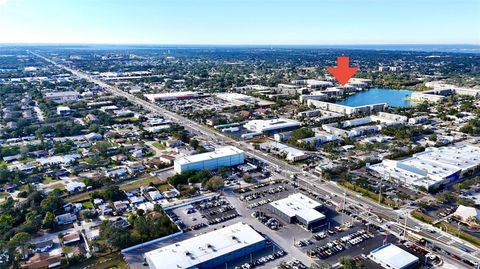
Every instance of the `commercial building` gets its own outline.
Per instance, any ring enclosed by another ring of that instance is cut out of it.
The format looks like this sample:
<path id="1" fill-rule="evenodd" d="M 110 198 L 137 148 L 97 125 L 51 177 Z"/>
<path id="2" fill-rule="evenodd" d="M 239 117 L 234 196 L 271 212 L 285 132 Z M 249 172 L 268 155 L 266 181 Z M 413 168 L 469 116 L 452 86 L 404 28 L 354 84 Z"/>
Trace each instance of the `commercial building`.
<path id="1" fill-rule="evenodd" d="M 381 163 L 369 166 L 369 170 L 381 176 L 388 175 L 399 182 L 407 185 L 422 186 L 428 189 L 439 187 L 457 182 L 463 178 L 480 172 L 480 148 L 469 145 L 456 145 L 437 148 L 433 147 L 428 148 L 423 152 L 415 154 L 410 158 L 402 160 L 385 160 Z"/>
<path id="2" fill-rule="evenodd" d="M 453 214 L 455 216 L 460 220 L 465 223 L 471 223 L 480 221 L 480 209 L 478 209 L 474 207 L 459 205 L 459 206 Z"/>
<path id="3" fill-rule="evenodd" d="M 75 102 L 79 99 L 80 95 L 77 91 L 64 91 L 62 92 L 47 92 L 45 93 L 45 97 L 51 101 L 58 104 L 64 103 Z"/>
<path id="4" fill-rule="evenodd" d="M 303 151 L 284 144 L 276 142 L 265 142 L 260 145 L 260 149 L 267 150 L 278 155 L 284 156 L 287 161 L 294 162 L 306 159 L 308 158 L 308 155 Z"/>
<path id="5" fill-rule="evenodd" d="M 386 244 L 382 246 L 371 251 L 371 252 L 368 256 L 371 260 L 380 265 L 384 268 L 389 269 L 409 269 L 416 268 L 419 261 L 419 258 L 400 248 L 392 244 Z"/>
<path id="6" fill-rule="evenodd" d="M 145 259 L 151 269 L 179 268 L 186 269 L 196 269 L 221 268 L 225 267 L 225 263 L 250 254 L 261 249 L 265 248 L 266 244 L 265 238 L 248 225 L 243 223 L 238 223 L 204 234 L 173 244 L 151 251 L 144 254 Z"/>
<path id="7" fill-rule="evenodd" d="M 307 104 L 309 107 L 313 106 L 313 107 L 330 111 L 340 113 L 345 115 L 360 114 L 360 113 L 365 114 L 369 114 L 378 112 L 383 111 L 387 107 L 387 103 L 379 103 L 353 107 L 327 102 L 317 100 L 313 100 L 309 99 L 311 100 L 307 100 Z"/>
<path id="8" fill-rule="evenodd" d="M 63 116 L 67 116 L 71 114 L 72 110 L 67 106 L 58 106 L 56 110 L 57 110 L 57 115 Z"/>
<path id="9" fill-rule="evenodd" d="M 275 133 L 292 130 L 299 128 L 301 126 L 300 122 L 294 120 L 283 118 L 277 118 L 279 119 L 261 120 L 252 120 L 243 125 L 243 127 L 252 132 L 259 133 Z"/>
<path id="10" fill-rule="evenodd" d="M 152 102 L 163 101 L 167 101 L 183 99 L 189 99 L 202 97 L 206 97 L 206 95 L 204 95 L 198 92 L 189 91 L 185 91 L 183 92 L 178 92 L 164 93 L 148 94 L 144 94 L 145 97 Z"/>
<path id="11" fill-rule="evenodd" d="M 326 124 L 322 125 L 322 129 L 331 134 L 344 137 L 357 137 L 365 135 L 377 133 L 381 131 L 384 127 L 389 126 L 395 125 L 406 124 L 408 119 L 406 116 L 382 112 L 379 112 L 378 114 L 356 119 L 347 120 L 336 123 Z"/>
<path id="12" fill-rule="evenodd" d="M 228 167 L 238 165 L 244 163 L 244 152 L 236 147 L 230 146 L 218 148 L 214 150 L 216 151 L 187 156 L 175 159 L 174 164 L 174 171 L 177 173 L 181 173 L 186 171 L 207 169 L 210 170 L 217 169 L 220 167 Z"/>
<path id="13" fill-rule="evenodd" d="M 448 84 L 443 81 L 433 81 L 427 82 L 424 85 L 433 89 L 421 92 L 416 92 L 412 93 L 411 98 L 412 100 L 417 101 L 438 102 L 442 100 L 447 96 L 455 94 L 460 95 L 476 97 L 480 97 L 480 89 L 472 88 L 459 87 L 451 84 Z"/>
<path id="14" fill-rule="evenodd" d="M 215 95 L 215 96 L 220 99 L 231 103 L 238 106 L 245 105 L 249 105 L 268 106 L 274 104 L 274 102 L 272 102 L 260 99 L 252 96 L 236 93 L 219 93 Z"/>
<path id="15" fill-rule="evenodd" d="M 292 223 L 297 223 L 303 226 L 307 229 L 313 229 L 325 219 L 325 215 L 317 211 L 322 208 L 322 204 L 316 201 L 301 193 L 297 193 L 289 196 L 283 199 L 271 202 L 269 205 L 269 209 L 276 215 L 280 218 L 287 222 Z"/>

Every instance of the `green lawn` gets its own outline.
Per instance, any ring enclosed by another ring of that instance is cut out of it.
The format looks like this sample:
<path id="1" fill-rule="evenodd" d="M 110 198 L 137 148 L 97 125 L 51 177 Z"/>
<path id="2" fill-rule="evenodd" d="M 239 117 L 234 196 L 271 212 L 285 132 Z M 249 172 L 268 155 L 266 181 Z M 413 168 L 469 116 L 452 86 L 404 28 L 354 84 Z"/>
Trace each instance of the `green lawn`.
<path id="1" fill-rule="evenodd" d="M 161 150 L 167 149 L 166 148 L 162 143 L 157 141 L 157 142 L 152 143 L 153 146 Z"/>
<path id="2" fill-rule="evenodd" d="M 54 189 L 58 189 L 63 191 L 64 189 L 65 191 L 65 187 L 64 184 L 60 183 L 56 183 L 58 184 L 49 185 L 51 186 L 49 188 L 53 190 Z"/>
<path id="3" fill-rule="evenodd" d="M 94 207 L 92 202 L 90 201 L 86 201 L 82 203 L 83 207 L 87 208 L 88 209 L 93 209 Z"/>
<path id="4" fill-rule="evenodd" d="M 344 181 L 340 181 L 339 184 L 344 187 L 355 192 L 359 193 L 363 196 L 368 198 L 373 201 L 378 202 L 379 197 L 377 193 L 374 192 L 354 184 Z M 384 196 L 382 196 L 381 201 L 382 204 L 391 207 L 395 207 L 395 202 L 392 200 Z"/>
<path id="5" fill-rule="evenodd" d="M 55 181 L 57 181 L 52 178 L 48 176 L 45 176 L 43 182 L 45 184 L 47 184 L 55 182 Z"/>
<path id="6" fill-rule="evenodd" d="M 76 269 L 83 269 L 87 267 L 90 269 L 128 269 L 129 267 L 125 262 L 123 259 L 123 255 L 119 253 L 113 253 L 102 257 L 92 258 L 87 260 L 80 264 L 70 266 L 67 268 Z"/>
<path id="7" fill-rule="evenodd" d="M 92 192 L 86 192 L 84 193 L 70 197 L 66 198 L 66 201 L 71 202 L 83 202 L 89 199 L 90 199 L 90 193 Z"/>
<path id="8" fill-rule="evenodd" d="M 6 192 L 0 192 L 0 199 L 6 198 L 6 197 L 10 196 L 10 194 Z"/>
<path id="9" fill-rule="evenodd" d="M 147 178 L 133 182 L 121 185 L 120 188 L 122 190 L 130 190 L 139 188 L 142 186 L 147 186 L 151 183 L 156 184 L 154 185 L 160 184 L 160 183 L 162 180 L 158 178 L 154 177 L 147 177 Z"/>

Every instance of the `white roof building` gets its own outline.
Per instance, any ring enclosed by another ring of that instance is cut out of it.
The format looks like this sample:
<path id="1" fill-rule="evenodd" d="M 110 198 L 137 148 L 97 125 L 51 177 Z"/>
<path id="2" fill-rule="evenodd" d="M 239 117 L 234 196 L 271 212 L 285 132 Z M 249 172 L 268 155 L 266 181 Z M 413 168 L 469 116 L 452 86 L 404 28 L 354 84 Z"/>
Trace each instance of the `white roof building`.
<path id="1" fill-rule="evenodd" d="M 198 170 L 207 169 L 211 170 L 216 169 L 222 166 L 226 167 L 235 166 L 233 165 L 243 164 L 244 160 L 244 151 L 232 146 L 225 146 L 227 147 L 216 148 L 215 151 L 204 153 L 187 156 L 175 159 L 174 164 L 174 168 L 175 172 L 179 173 L 190 170 Z"/>
<path id="2" fill-rule="evenodd" d="M 256 132 L 263 132 L 274 131 L 299 128 L 301 126 L 300 122 L 293 120 L 285 118 L 277 118 L 279 119 L 259 120 L 252 120 L 248 122 L 244 125 L 244 128 L 248 129 L 249 131 Z"/>
<path id="3" fill-rule="evenodd" d="M 471 207 L 460 205 L 453 214 L 454 215 L 459 217 L 464 221 L 468 221 L 472 219 L 475 219 L 480 221 L 480 210 L 474 207 Z"/>
<path id="4" fill-rule="evenodd" d="M 234 259 L 238 254 L 247 255 L 246 251 L 250 252 L 255 251 L 255 245 L 259 246 L 264 244 L 265 238 L 248 225 L 243 223 L 238 223 L 204 234 L 173 244 L 148 252 L 144 254 L 146 260 L 150 268 L 156 269 L 167 268 L 180 268 L 184 269 L 193 268 L 201 268 L 202 264 L 214 265 L 217 261 L 220 265 L 229 260 Z"/>
<path id="5" fill-rule="evenodd" d="M 68 182 L 70 183 L 65 184 L 65 188 L 68 192 L 72 193 L 73 192 L 79 191 L 85 188 L 86 186 L 86 184 L 82 182 L 78 182 L 74 181 L 72 182 Z"/>
<path id="6" fill-rule="evenodd" d="M 297 193 L 289 196 L 283 199 L 271 202 L 269 205 L 273 208 L 274 213 L 280 213 L 281 217 L 286 217 L 290 221 L 295 218 L 301 223 L 308 227 L 313 223 L 320 221 L 325 219 L 325 215 L 316 210 L 322 207 L 322 204 L 316 201 L 301 193 Z"/>
<path id="7" fill-rule="evenodd" d="M 423 186 L 428 189 L 437 185 L 446 184 L 456 181 L 463 177 L 467 173 L 476 170 L 480 165 L 480 148 L 469 145 L 456 145 L 437 148 L 433 147 L 428 148 L 423 152 L 415 154 L 410 158 L 398 161 L 392 160 L 385 160 L 381 163 L 370 166 L 369 169 L 374 171 L 381 175 L 387 175 L 408 185 Z"/>
<path id="8" fill-rule="evenodd" d="M 181 99 L 185 99 L 194 98 L 199 96 L 199 92 L 188 91 L 185 91 L 181 92 L 162 93 L 150 94 L 144 94 L 144 96 L 152 102 L 159 101 L 163 101 Z"/>
<path id="9" fill-rule="evenodd" d="M 368 257 L 373 261 L 379 264 L 384 268 L 399 269 L 415 268 L 415 266 L 418 262 L 419 258 L 400 248 L 391 244 L 387 244 L 373 250 Z"/>

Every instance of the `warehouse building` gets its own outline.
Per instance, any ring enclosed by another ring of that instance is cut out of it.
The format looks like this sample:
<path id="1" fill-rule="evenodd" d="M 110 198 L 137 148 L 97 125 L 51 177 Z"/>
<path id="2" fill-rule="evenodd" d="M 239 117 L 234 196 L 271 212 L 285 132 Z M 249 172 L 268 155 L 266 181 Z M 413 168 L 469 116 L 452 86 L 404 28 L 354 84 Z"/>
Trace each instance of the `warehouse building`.
<path id="1" fill-rule="evenodd" d="M 173 244 L 148 252 L 144 254 L 145 260 L 151 269 L 177 268 L 188 269 L 193 269 L 224 268 L 227 262 L 243 257 L 266 247 L 266 239 L 246 223 L 237 223 L 232 225 Z"/>
<path id="2" fill-rule="evenodd" d="M 269 205 L 269 209 L 276 215 L 283 220 L 289 223 L 297 223 L 309 230 L 316 228 L 326 218 L 324 214 L 320 213 L 318 210 L 322 208 L 322 204 L 316 201 L 301 193 L 297 193 L 289 196 L 283 199 L 271 202 Z"/>
<path id="3" fill-rule="evenodd" d="M 388 175 L 399 182 L 407 185 L 422 186 L 428 189 L 436 188 L 454 183 L 465 177 L 476 174 L 480 171 L 480 148 L 469 145 L 456 145 L 437 148 L 433 147 L 428 148 L 423 152 L 415 154 L 410 158 L 399 160 L 385 160 L 381 163 L 369 166 L 368 169 L 374 173 L 381 176 Z"/>
<path id="4" fill-rule="evenodd" d="M 301 127 L 300 122 L 294 120 L 283 118 L 277 118 L 279 119 L 259 120 L 252 120 L 246 123 L 243 127 L 252 132 L 261 133 L 275 133 L 293 130 Z"/>
<path id="5" fill-rule="evenodd" d="M 229 167 L 245 163 L 244 162 L 244 151 L 232 146 L 228 146 L 224 147 L 218 148 L 215 151 L 188 156 L 183 157 L 175 159 L 174 164 L 174 171 L 177 173 L 181 173 L 186 171 L 195 170 L 201 170 L 205 169 L 212 170 L 217 169 L 220 167 Z"/>
<path id="6" fill-rule="evenodd" d="M 51 101 L 58 104 L 76 102 L 80 98 L 80 94 L 76 91 L 63 91 L 59 92 L 47 92 L 45 93 L 45 97 Z"/>
<path id="7" fill-rule="evenodd" d="M 196 98 L 205 97 L 208 95 L 203 95 L 202 93 L 190 91 L 185 91 L 183 92 L 178 92 L 162 93 L 148 94 L 144 94 L 145 97 L 152 102 L 165 101 L 177 100 L 186 99 L 191 99 Z"/>
<path id="8" fill-rule="evenodd" d="M 419 261 L 419 258 L 400 248 L 394 245 L 390 244 L 385 244 L 380 247 L 373 250 L 368 257 L 374 262 L 380 264 L 383 268 L 392 269 L 409 269 L 416 268 Z"/>
<path id="9" fill-rule="evenodd" d="M 316 100 L 310 100 L 306 100 L 309 107 L 313 107 L 334 112 L 340 113 L 345 115 L 360 114 L 371 114 L 379 112 L 385 110 L 388 105 L 387 103 L 367 104 L 369 105 L 355 106 L 353 107 L 339 104 Z"/>

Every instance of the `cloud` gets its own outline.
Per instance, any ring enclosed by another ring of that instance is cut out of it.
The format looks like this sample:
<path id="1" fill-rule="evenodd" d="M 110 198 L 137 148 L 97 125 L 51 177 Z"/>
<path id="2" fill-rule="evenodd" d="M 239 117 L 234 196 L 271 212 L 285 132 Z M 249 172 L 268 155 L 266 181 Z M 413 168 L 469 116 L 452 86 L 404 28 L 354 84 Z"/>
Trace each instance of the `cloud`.
<path id="1" fill-rule="evenodd" d="M 10 1 L 8 0 L 0 0 L 0 5 L 6 4 L 6 3 Z"/>

